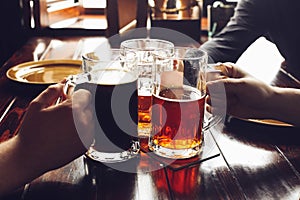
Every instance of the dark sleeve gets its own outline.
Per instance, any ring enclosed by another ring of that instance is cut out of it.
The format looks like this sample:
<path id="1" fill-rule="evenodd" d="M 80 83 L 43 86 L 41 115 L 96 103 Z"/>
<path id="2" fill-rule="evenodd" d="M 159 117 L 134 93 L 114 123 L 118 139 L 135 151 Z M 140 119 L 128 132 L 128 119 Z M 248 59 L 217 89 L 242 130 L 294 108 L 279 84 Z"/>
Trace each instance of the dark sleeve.
<path id="1" fill-rule="evenodd" d="M 1 9 L 0 16 L 0 26 L 2 27 L 0 41 L 0 67 L 22 44 L 24 44 L 27 39 L 27 34 L 22 24 L 21 17 L 22 12 L 21 11 L 20 4 L 19 0 L 10 0 L 8 1 L 1 1 L 0 4 Z"/>
<path id="2" fill-rule="evenodd" d="M 249 45 L 266 32 L 266 28 L 265 24 L 267 21 L 268 11 L 266 10 L 269 0 L 240 0 L 237 6 L 236 6 L 234 15 L 226 26 L 221 32 L 217 34 L 210 40 L 204 43 L 200 48 L 208 52 L 209 58 L 210 56 L 209 62 L 236 62 L 242 53 L 246 50 Z"/>

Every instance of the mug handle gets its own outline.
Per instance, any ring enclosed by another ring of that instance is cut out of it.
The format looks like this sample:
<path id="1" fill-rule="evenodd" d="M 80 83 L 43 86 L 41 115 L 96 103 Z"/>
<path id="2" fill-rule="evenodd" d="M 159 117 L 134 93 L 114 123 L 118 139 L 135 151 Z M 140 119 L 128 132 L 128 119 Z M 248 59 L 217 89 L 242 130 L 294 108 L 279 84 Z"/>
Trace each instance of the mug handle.
<path id="1" fill-rule="evenodd" d="M 222 121 L 223 117 L 221 115 L 217 115 L 210 113 L 207 111 L 205 111 L 204 118 L 203 126 L 202 130 L 205 131 L 206 131 L 217 124 Z M 206 81 L 208 82 L 210 81 L 217 80 L 220 76 L 222 73 L 220 69 L 216 68 L 216 67 L 220 65 L 222 63 L 211 63 L 207 65 L 206 77 Z"/>
<path id="2" fill-rule="evenodd" d="M 206 111 L 205 110 L 204 116 L 204 120 L 202 130 L 203 132 L 209 130 L 209 129 L 217 124 L 223 120 L 221 119 L 223 119 L 221 115 L 214 115 Z"/>
<path id="3" fill-rule="evenodd" d="M 82 74 L 73 75 L 69 75 L 66 79 L 66 81 L 64 85 L 63 90 L 64 94 L 68 96 L 71 95 L 72 95 L 74 88 L 76 85 L 77 84 L 83 83 L 87 82 L 91 80 L 91 75 L 88 73 L 80 73 Z M 62 97 L 59 97 L 55 103 L 56 105 L 62 102 Z"/>
<path id="4" fill-rule="evenodd" d="M 71 75 L 67 77 L 66 82 L 63 89 L 65 94 L 67 95 L 71 95 L 73 93 L 74 87 L 78 84 L 85 83 L 91 81 L 91 74 L 89 73 L 80 73 L 82 74 Z"/>

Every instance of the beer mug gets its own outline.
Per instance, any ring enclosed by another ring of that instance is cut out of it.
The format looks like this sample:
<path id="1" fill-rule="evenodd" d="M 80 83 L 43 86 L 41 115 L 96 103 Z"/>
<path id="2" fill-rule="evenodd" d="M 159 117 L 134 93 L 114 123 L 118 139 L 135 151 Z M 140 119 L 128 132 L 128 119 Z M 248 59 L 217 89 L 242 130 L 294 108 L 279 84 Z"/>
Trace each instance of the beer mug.
<path id="1" fill-rule="evenodd" d="M 156 55 L 155 60 L 154 79 L 152 95 L 152 128 L 149 140 L 149 149 L 157 155 L 173 159 L 186 159 L 200 154 L 203 141 L 203 132 L 218 121 L 217 117 L 205 118 L 205 112 L 206 84 L 206 76 L 207 62 L 208 58 L 207 53 L 196 48 L 183 48 L 175 48 L 174 56 L 166 56 Z"/>
<path id="2" fill-rule="evenodd" d="M 74 90 L 81 89 L 85 89 L 91 92 L 93 101 L 94 115 L 96 123 L 96 129 L 93 143 L 86 153 L 87 156 L 93 160 L 106 163 L 111 163 L 125 161 L 136 156 L 140 150 L 137 134 L 138 107 L 137 86 L 137 80 L 138 76 L 136 64 L 137 64 L 137 57 L 135 52 L 131 52 L 121 55 L 119 49 L 111 49 L 108 51 L 87 53 L 82 56 L 82 74 L 75 75 L 71 76 L 67 79 L 66 88 L 74 87 Z"/>
<path id="3" fill-rule="evenodd" d="M 159 52 L 164 55 L 169 56 L 173 54 L 174 48 L 174 44 L 168 41 L 157 39 L 139 38 L 141 39 L 132 39 L 121 42 L 121 52 L 126 54 L 128 51 L 132 51 L 136 52 L 138 59 L 137 68 L 138 66 L 138 127 L 139 137 L 149 137 L 151 126 L 151 118 L 150 114 L 151 100 L 151 94 L 153 82 L 153 76 L 152 78 L 153 68 L 153 60 L 154 62 L 153 56 L 155 52 Z"/>

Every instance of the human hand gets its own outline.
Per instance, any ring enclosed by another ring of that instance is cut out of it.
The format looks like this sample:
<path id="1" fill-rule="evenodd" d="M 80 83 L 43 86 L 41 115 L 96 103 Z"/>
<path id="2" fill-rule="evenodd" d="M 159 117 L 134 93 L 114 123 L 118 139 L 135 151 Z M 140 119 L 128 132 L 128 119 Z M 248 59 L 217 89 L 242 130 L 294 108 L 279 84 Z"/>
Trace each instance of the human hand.
<path id="1" fill-rule="evenodd" d="M 250 77 L 254 78 L 251 75 L 244 71 L 236 65 L 234 63 L 226 62 L 225 63 L 221 63 L 216 66 L 215 65 L 215 69 L 220 71 L 221 73 L 220 79 L 221 78 L 243 78 Z"/>
<path id="2" fill-rule="evenodd" d="M 16 137 L 18 143 L 18 148 L 27 159 L 25 164 L 29 167 L 41 173 L 60 167 L 66 164 L 86 152 L 87 149 L 92 142 L 94 129 L 93 116 L 91 106 L 91 94 L 85 90 L 78 90 L 70 97 L 65 96 L 63 92 L 63 84 L 57 84 L 51 86 L 40 94 L 40 95 L 31 102 L 19 132 Z M 63 97 L 62 102 L 57 105 L 54 105 L 56 101 L 59 97 Z"/>
<path id="3" fill-rule="evenodd" d="M 227 100 L 227 113 L 233 116 L 244 118 L 264 118 L 269 116 L 269 105 L 270 99 L 274 92 L 272 87 L 256 79 L 252 76 L 242 70 L 232 63 L 222 63 L 217 68 L 223 73 L 218 80 L 208 82 L 207 86 L 210 93 L 208 97 L 208 101 L 209 105 L 207 109 L 211 112 L 217 112 L 218 105 L 224 105 L 224 101 Z M 215 101 L 214 106 L 210 106 L 212 101 Z M 226 96 L 223 93 L 225 88 Z"/>

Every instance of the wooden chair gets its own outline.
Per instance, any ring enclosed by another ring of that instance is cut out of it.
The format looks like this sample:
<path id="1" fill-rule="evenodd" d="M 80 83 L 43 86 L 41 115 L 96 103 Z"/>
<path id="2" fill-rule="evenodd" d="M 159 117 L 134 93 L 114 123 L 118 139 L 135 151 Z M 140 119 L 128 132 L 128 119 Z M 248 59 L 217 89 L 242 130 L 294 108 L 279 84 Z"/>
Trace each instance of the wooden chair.
<path id="1" fill-rule="evenodd" d="M 208 36 L 211 37 L 212 37 L 221 31 L 226 25 L 234 14 L 235 5 L 231 4 L 225 4 L 221 2 L 216 2 L 212 5 L 208 5 L 207 7 L 207 11 L 208 29 Z"/>
<path id="2" fill-rule="evenodd" d="M 33 35 L 51 35 L 74 36 L 102 35 L 105 36 L 105 29 L 101 30 L 95 29 L 87 29 L 78 27 L 66 26 L 56 27 L 54 28 L 50 26 L 57 22 L 61 22 L 69 20 L 69 19 L 74 20 L 78 19 L 79 21 L 83 10 L 81 0 L 77 2 L 70 5 L 66 5 L 64 8 L 58 9 L 54 9 L 52 10 L 48 8 L 47 0 L 21 0 L 21 5 L 23 12 L 23 21 L 24 25 L 29 32 Z"/>
<path id="3" fill-rule="evenodd" d="M 181 1 L 181 7 L 177 8 L 176 1 L 166 1 L 168 2 L 164 1 L 156 1 L 154 7 L 151 7 L 150 20 L 151 18 L 151 27 L 160 27 L 170 29 L 182 33 L 199 42 L 201 38 L 201 8 L 199 0 L 195 0 L 191 1 L 189 0 Z M 169 2 L 172 2 L 171 5 L 168 5 Z"/>
<path id="4" fill-rule="evenodd" d="M 129 29 L 131 28 L 135 28 L 146 27 L 148 11 L 148 1 L 146 0 L 107 0 L 106 3 L 107 3 L 106 8 L 106 14 L 108 26 L 106 34 L 107 37 L 110 37 L 114 35 Z"/>
<path id="5" fill-rule="evenodd" d="M 118 33 L 123 30 L 135 27 L 146 27 L 147 16 L 148 12 L 148 0 L 106 0 L 107 7 L 106 7 L 105 11 L 107 22 L 107 29 L 99 30 L 72 28 L 69 27 L 56 29 L 50 28 L 51 24 L 56 21 L 61 20 L 68 18 L 75 18 L 82 14 L 82 9 L 83 11 L 81 0 L 79 0 L 78 5 L 74 4 L 74 6 L 55 15 L 55 13 L 49 13 L 47 7 L 47 0 L 21 0 L 22 4 L 24 23 L 25 27 L 30 31 L 37 34 L 48 35 L 88 35 L 89 33 L 92 35 L 105 35 L 109 37 Z"/>

